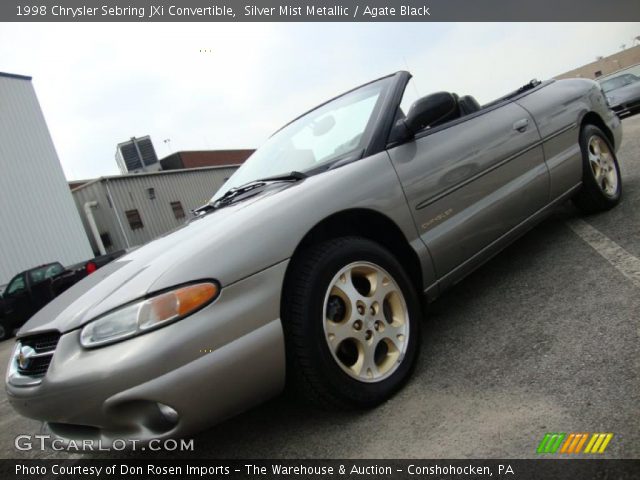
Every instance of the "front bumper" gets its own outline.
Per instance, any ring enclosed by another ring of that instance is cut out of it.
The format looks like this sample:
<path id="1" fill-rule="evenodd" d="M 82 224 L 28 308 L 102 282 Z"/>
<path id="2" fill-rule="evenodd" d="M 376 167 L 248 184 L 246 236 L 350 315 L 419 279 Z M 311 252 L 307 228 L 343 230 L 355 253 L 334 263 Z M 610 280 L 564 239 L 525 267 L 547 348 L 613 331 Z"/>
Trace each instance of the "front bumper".
<path id="1" fill-rule="evenodd" d="M 632 115 L 640 110 L 640 99 L 636 99 L 636 100 L 625 102 L 611 106 L 612 110 L 621 118 L 623 118 Z"/>
<path id="2" fill-rule="evenodd" d="M 114 344 L 90 350 L 81 347 L 79 341 L 80 330 L 71 331 L 61 336 L 46 374 L 39 385 L 17 386 L 7 383 L 8 398 L 13 407 L 22 415 L 43 421 L 54 435 L 67 440 L 100 440 L 104 445 L 116 439 L 131 438 L 146 442 L 152 439 L 186 436 L 249 408 L 279 393 L 284 386 L 285 376 L 284 338 L 280 318 L 280 297 L 287 260 L 222 289 L 220 296 L 214 303 L 191 316 L 160 329 Z M 178 414 L 173 420 L 163 413 L 165 405 Z"/>

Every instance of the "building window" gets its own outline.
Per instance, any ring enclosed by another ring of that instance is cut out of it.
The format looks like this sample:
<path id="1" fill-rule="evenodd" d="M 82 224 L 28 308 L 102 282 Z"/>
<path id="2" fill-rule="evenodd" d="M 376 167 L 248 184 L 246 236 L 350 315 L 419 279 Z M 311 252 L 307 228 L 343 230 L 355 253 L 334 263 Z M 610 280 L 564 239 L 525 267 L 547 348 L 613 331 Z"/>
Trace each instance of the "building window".
<path id="1" fill-rule="evenodd" d="M 594 75 L 595 75 L 596 78 L 602 76 L 602 71 L 600 70 L 598 71 L 596 71 Z"/>
<path id="2" fill-rule="evenodd" d="M 112 241 L 109 233 L 105 232 L 100 234 L 100 237 L 104 247 L 106 249 L 112 246 Z"/>
<path id="3" fill-rule="evenodd" d="M 147 191 L 149 200 L 150 199 L 155 199 L 156 197 L 155 193 L 155 189 L 153 188 L 148 188 Z"/>
<path id="4" fill-rule="evenodd" d="M 180 201 L 174 201 L 170 203 L 175 217 L 177 219 L 181 219 L 185 217 L 185 213 L 182 205 Z"/>
<path id="5" fill-rule="evenodd" d="M 125 213 L 131 229 L 133 230 L 138 229 L 143 229 L 143 223 L 140 215 L 137 209 L 132 210 L 127 210 Z"/>

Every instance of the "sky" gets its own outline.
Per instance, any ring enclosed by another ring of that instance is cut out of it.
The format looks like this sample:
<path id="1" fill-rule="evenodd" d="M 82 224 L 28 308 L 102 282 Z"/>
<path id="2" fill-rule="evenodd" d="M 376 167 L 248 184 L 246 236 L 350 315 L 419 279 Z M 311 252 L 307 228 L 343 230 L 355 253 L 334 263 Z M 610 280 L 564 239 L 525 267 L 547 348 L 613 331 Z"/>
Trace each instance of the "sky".
<path id="1" fill-rule="evenodd" d="M 256 148 L 280 126 L 319 103 L 353 87 L 398 70 L 410 70 L 414 76 L 413 94 L 422 96 L 440 90 L 475 96 L 482 104 L 509 92 L 535 78 L 546 79 L 595 60 L 596 56 L 614 54 L 640 34 L 640 23 L 510 23 L 490 24 L 468 23 L 253 23 L 0 23 L 0 71 L 31 76 L 65 174 L 69 180 L 119 174 L 114 156 L 116 144 L 135 136 L 151 135 L 159 158 L 180 150 Z"/>

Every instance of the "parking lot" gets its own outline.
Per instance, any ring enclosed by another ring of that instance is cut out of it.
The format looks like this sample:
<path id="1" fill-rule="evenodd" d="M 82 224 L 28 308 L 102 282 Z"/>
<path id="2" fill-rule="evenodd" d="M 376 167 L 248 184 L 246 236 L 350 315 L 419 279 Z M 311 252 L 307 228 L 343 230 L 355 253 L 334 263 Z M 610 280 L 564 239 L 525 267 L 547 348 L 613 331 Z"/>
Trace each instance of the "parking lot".
<path id="1" fill-rule="evenodd" d="M 640 200 L 640 115 L 624 121 L 624 142 L 619 153 L 623 173 L 624 197 L 621 204 L 611 212 L 584 218 L 569 204 L 432 304 L 424 323 L 421 355 L 411 381 L 397 396 L 378 408 L 362 413 L 312 410 L 286 395 L 195 436 L 195 452 L 162 454 L 203 458 L 506 458 L 533 458 L 538 444 L 546 432 L 614 432 L 614 436 L 604 456 L 610 458 L 640 458 L 640 269 Z M 19 452 L 14 449 L 14 436 L 38 431 L 38 423 L 19 417 L 10 409 L 3 388 L 0 397 L 0 455 L 4 458 L 63 458 L 69 455 L 57 452 Z M 14 341 L 0 343 L 0 366 L 6 365 Z M 225 395 L 212 385 L 210 395 Z"/>

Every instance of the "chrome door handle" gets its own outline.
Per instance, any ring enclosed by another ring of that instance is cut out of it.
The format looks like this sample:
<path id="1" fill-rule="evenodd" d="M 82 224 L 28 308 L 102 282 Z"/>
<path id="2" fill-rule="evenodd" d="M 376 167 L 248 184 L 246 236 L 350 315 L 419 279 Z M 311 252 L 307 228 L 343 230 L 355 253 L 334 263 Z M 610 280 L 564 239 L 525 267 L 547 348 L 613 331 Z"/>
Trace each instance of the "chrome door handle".
<path id="1" fill-rule="evenodd" d="M 529 120 L 525 118 L 517 121 L 513 124 L 513 129 L 521 133 L 527 130 L 529 124 Z"/>

